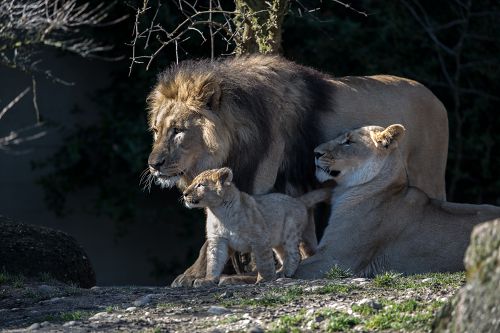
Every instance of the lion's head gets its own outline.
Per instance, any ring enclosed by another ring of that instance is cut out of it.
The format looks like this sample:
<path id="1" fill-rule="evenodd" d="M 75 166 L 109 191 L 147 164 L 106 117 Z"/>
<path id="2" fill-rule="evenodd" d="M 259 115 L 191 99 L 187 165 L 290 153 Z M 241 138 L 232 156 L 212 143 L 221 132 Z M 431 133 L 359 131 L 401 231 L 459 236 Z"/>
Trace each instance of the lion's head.
<path id="1" fill-rule="evenodd" d="M 154 137 L 153 147 L 148 159 L 149 169 L 152 175 L 156 177 L 157 183 L 164 187 L 171 187 L 177 184 L 182 188 L 189 182 L 201 171 L 219 166 L 225 161 L 230 140 L 223 129 L 224 125 L 217 115 L 221 98 L 221 90 L 219 80 L 208 71 L 198 72 L 189 69 L 190 61 L 166 71 L 160 75 L 158 83 L 148 97 L 149 111 L 149 125 Z"/>
<path id="2" fill-rule="evenodd" d="M 367 182 L 374 178 L 380 171 L 384 164 L 385 159 L 397 146 L 399 141 L 403 136 L 405 129 L 402 125 L 395 124 L 386 128 L 375 126 L 369 126 L 363 127 L 353 130 L 341 135 L 335 139 L 322 144 L 315 148 L 316 177 L 320 182 L 324 182 L 333 179 L 340 185 L 351 186 L 359 185 Z"/>

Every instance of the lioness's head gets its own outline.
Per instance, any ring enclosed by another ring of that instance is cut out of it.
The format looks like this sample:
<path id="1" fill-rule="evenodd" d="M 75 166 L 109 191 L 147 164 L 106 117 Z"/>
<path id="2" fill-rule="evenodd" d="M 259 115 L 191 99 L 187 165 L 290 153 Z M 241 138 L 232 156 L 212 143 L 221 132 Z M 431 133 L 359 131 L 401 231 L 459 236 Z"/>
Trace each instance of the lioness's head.
<path id="1" fill-rule="evenodd" d="M 217 78 L 210 71 L 198 72 L 194 69 L 190 70 L 191 62 L 186 62 L 165 72 L 160 76 L 157 84 L 148 97 L 149 111 L 149 125 L 154 137 L 153 146 L 148 160 L 149 170 L 156 177 L 157 183 L 165 187 L 171 187 L 183 180 L 189 182 L 195 175 L 204 170 L 219 166 L 226 160 L 228 139 L 223 130 L 224 126 L 217 114 L 221 98 L 221 88 Z"/>
<path id="2" fill-rule="evenodd" d="M 340 185 L 353 186 L 365 183 L 374 178 L 380 171 L 387 156 L 392 153 L 398 145 L 398 141 L 403 137 L 405 129 L 402 125 L 395 124 L 386 128 L 375 126 L 369 126 L 363 127 L 353 130 L 341 135 L 335 139 L 322 144 L 315 148 L 316 178 L 321 182 L 333 179 Z"/>
<path id="3" fill-rule="evenodd" d="M 222 204 L 225 192 L 230 185 L 233 177 L 231 169 L 227 168 L 222 168 L 218 169 L 214 169 L 205 171 L 195 177 L 191 184 L 187 187 L 183 193 L 183 197 L 186 207 L 190 208 L 199 207 L 213 207 Z"/>

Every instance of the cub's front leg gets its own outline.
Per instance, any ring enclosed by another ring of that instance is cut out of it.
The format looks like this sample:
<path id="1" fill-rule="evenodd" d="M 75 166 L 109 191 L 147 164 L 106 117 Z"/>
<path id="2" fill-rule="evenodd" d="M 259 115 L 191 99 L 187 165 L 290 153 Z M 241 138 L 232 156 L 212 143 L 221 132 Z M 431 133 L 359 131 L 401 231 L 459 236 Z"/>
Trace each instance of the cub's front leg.
<path id="1" fill-rule="evenodd" d="M 197 287 L 213 285 L 217 285 L 219 281 L 220 276 L 228 259 L 229 255 L 229 251 L 228 240 L 220 237 L 213 238 L 209 238 L 207 241 L 207 270 L 205 278 L 198 278 L 194 281 L 193 286 Z"/>

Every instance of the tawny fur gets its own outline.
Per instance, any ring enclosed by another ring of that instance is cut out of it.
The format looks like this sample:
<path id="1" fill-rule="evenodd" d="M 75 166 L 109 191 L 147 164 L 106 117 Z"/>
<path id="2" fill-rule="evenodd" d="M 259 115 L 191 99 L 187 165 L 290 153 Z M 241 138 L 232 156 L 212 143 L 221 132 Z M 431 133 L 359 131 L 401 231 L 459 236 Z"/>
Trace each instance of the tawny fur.
<path id="1" fill-rule="evenodd" d="M 335 265 L 348 269 L 356 275 L 371 276 L 387 271 L 394 271 L 408 274 L 432 272 L 446 272 L 463 270 L 463 258 L 473 226 L 500 216 L 500 207 L 485 205 L 457 204 L 429 198 L 427 194 L 415 187 L 409 186 L 407 168 L 399 144 L 403 138 L 405 130 L 403 126 L 396 124 L 386 128 L 375 126 L 363 127 L 349 132 L 316 148 L 317 178 L 321 181 L 334 179 L 337 183 L 332 195 L 332 211 L 329 224 L 319 245 L 317 253 L 303 262 L 294 276 L 301 278 L 320 278 Z"/>
<path id="2" fill-rule="evenodd" d="M 276 276 L 273 249 L 282 265 L 280 272 L 284 277 L 291 277 L 300 263 L 299 241 L 307 224 L 307 210 L 319 202 L 327 200 L 330 196 L 330 190 L 326 189 L 312 191 L 301 197 L 295 198 L 282 194 L 276 193 L 257 196 L 252 196 L 238 190 L 232 181 L 232 171 L 228 168 L 222 168 L 205 171 L 196 177 L 183 193 L 185 205 L 189 208 L 202 207 L 210 211 L 206 224 L 207 250 L 207 272 L 205 277 L 194 281 L 195 287 L 219 282 L 219 278 L 228 259 L 230 251 L 250 252 L 254 255 L 259 276 L 258 281 L 265 281 L 274 280 Z"/>
<path id="3" fill-rule="evenodd" d="M 172 67 L 159 75 L 158 82 L 148 98 L 150 129 L 155 132 L 153 145 L 149 160 L 151 171 L 160 185 L 167 187 L 176 186 L 183 189 L 193 180 L 194 176 L 205 170 L 227 166 L 233 170 L 235 183 L 240 190 L 253 194 L 263 194 L 272 191 L 297 196 L 317 186 L 314 176 L 313 150 L 318 144 L 332 139 L 347 129 L 362 126 L 369 123 L 385 126 L 398 122 L 407 127 L 411 133 L 400 144 L 403 159 L 407 162 L 410 184 L 419 187 L 432 197 L 445 199 L 444 177 L 448 145 L 448 128 L 446 111 L 438 99 L 426 88 L 415 81 L 386 75 L 335 78 L 275 56 L 256 55 L 212 61 L 188 61 Z M 195 278 L 205 276 L 205 245 L 196 264 L 173 282 L 172 286 L 190 286 Z M 314 221 L 311 213 L 303 236 L 311 244 L 317 244 Z"/>

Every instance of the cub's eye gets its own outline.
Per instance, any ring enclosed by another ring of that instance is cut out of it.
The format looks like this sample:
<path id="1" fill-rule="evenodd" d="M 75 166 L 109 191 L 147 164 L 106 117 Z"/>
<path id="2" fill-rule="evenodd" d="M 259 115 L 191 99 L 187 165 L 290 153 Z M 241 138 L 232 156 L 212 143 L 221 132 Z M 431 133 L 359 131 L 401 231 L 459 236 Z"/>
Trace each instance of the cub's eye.
<path id="1" fill-rule="evenodd" d="M 176 135 L 182 132 L 184 132 L 179 128 L 174 128 L 173 131 L 174 135 Z"/>
<path id="2" fill-rule="evenodd" d="M 340 144 L 343 145 L 349 145 L 353 143 L 355 143 L 351 140 L 349 139 L 351 138 L 347 138 Z"/>
<path id="3" fill-rule="evenodd" d="M 196 185 L 196 188 L 201 188 L 205 187 L 205 185 L 201 183 L 200 183 Z"/>
<path id="4" fill-rule="evenodd" d="M 154 127 L 153 126 L 152 130 L 154 133 L 155 134 L 159 133 L 158 132 L 158 128 Z"/>

